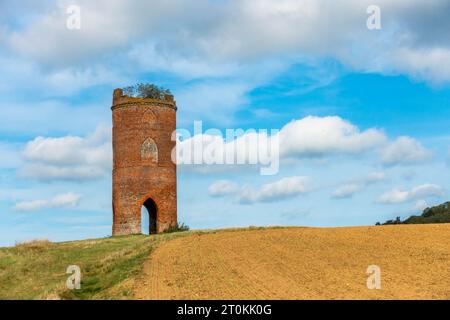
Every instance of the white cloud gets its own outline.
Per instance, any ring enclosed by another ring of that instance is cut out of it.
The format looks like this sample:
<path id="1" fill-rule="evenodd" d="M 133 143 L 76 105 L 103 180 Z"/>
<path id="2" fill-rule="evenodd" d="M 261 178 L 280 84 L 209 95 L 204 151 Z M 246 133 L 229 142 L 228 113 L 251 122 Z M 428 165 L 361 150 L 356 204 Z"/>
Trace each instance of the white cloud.
<path id="1" fill-rule="evenodd" d="M 259 202 L 274 202 L 295 197 L 312 191 L 312 182 L 310 178 L 302 176 L 295 176 L 291 177 L 286 177 L 274 182 L 265 184 L 258 190 L 254 190 L 249 187 L 244 187 L 241 191 L 239 197 L 239 202 L 243 204 L 247 204 Z"/>
<path id="2" fill-rule="evenodd" d="M 385 142 L 387 138 L 383 132 L 374 128 L 361 132 L 358 127 L 347 121 L 337 116 L 327 117 L 321 117 L 309 116 L 300 120 L 293 121 L 284 126 L 280 132 L 280 141 L 281 155 L 287 157 L 300 157 L 321 156 L 336 153 L 340 153 L 357 154 L 371 149 Z"/>
<path id="3" fill-rule="evenodd" d="M 344 184 L 339 187 L 332 193 L 332 197 L 335 198 L 339 199 L 348 198 L 352 197 L 354 194 L 360 192 L 364 187 L 364 185 L 360 183 L 346 183 L 348 184 Z"/>
<path id="4" fill-rule="evenodd" d="M 208 192 L 210 196 L 215 197 L 221 197 L 232 194 L 238 191 L 238 186 L 234 183 L 228 180 L 220 180 L 215 182 L 209 187 Z"/>
<path id="5" fill-rule="evenodd" d="M 239 66 L 239 64 L 222 61 L 212 61 L 203 59 L 198 56 L 187 57 L 182 55 L 181 52 L 169 51 L 162 54 L 158 51 L 158 46 L 153 40 L 149 43 L 140 44 L 132 48 L 129 54 L 130 59 L 136 63 L 141 69 L 166 72 L 172 73 L 184 79 L 210 78 L 227 77 L 240 73 L 240 69 L 246 66 Z"/>
<path id="6" fill-rule="evenodd" d="M 369 183 L 374 183 L 382 181 L 386 179 L 386 175 L 385 172 L 372 172 L 365 178 L 365 182 L 371 184 Z"/>
<path id="7" fill-rule="evenodd" d="M 297 196 L 311 192 L 313 189 L 312 182 L 309 177 L 301 176 L 293 176 L 291 177 L 285 177 L 273 182 L 264 184 L 256 190 L 249 186 L 239 186 L 234 182 L 227 180 L 221 180 L 217 181 L 210 186 L 208 190 L 211 197 L 218 197 L 231 196 L 236 197 L 239 203 L 244 204 L 249 204 L 261 202 L 275 202 L 296 197 Z"/>
<path id="8" fill-rule="evenodd" d="M 261 154 L 264 154 L 264 166 L 274 162 L 272 157 L 279 154 L 280 161 L 292 162 L 292 160 L 310 158 L 323 158 L 335 155 L 344 155 L 357 156 L 365 153 L 369 154 L 375 151 L 379 152 L 381 163 L 388 166 L 417 164 L 432 158 L 432 152 L 426 148 L 418 141 L 410 137 L 403 136 L 391 141 L 381 129 L 372 128 L 362 131 L 355 125 L 348 121 L 337 116 L 320 117 L 316 116 L 308 116 L 301 119 L 293 120 L 284 126 L 277 132 L 258 132 L 251 130 L 245 132 L 237 138 L 227 140 L 224 132 L 209 133 L 208 131 L 191 137 L 186 131 L 183 140 L 177 143 L 178 161 L 179 165 L 188 164 L 204 164 L 207 157 L 213 154 L 224 161 L 214 163 L 219 165 L 226 163 L 225 159 L 227 154 L 233 154 L 234 158 L 245 159 L 245 164 L 250 164 L 249 159 L 261 159 Z M 383 180 L 386 175 L 382 172 L 375 172 L 358 183 L 366 184 Z M 336 193 L 337 197 L 349 192 L 348 188 L 359 189 L 352 186 L 348 186 Z M 228 169 L 236 170 L 236 166 L 227 165 Z M 196 171 L 210 173 L 214 169 Z M 195 163 L 194 158 L 199 159 L 201 163 Z M 274 149 L 275 153 L 269 154 L 270 150 Z"/>
<path id="9" fill-rule="evenodd" d="M 383 172 L 373 172 L 364 177 L 348 182 L 341 185 L 335 190 L 334 190 L 332 194 L 332 198 L 340 199 L 351 198 L 355 194 L 364 190 L 368 186 L 375 183 L 386 180 L 386 174 Z"/>
<path id="10" fill-rule="evenodd" d="M 10 92 L 19 88 L 21 93 L 26 92 L 38 96 L 50 97 L 70 95 L 75 93 L 82 89 L 90 88 L 99 85 L 107 85 L 111 86 L 124 83 L 129 83 L 130 79 L 118 68 L 114 68 L 100 64 L 100 63 L 83 66 L 72 66 L 50 69 L 46 69 L 30 61 L 13 57 L 5 57 L 0 54 L 0 73 L 8 75 L 8 82 L 0 84 L 0 92 Z"/>
<path id="11" fill-rule="evenodd" d="M 450 48 L 438 47 L 431 48 L 418 49 L 412 48 L 400 48 L 395 53 L 393 59 L 398 67 L 399 71 L 406 73 L 417 79 L 424 79 L 436 85 L 449 81 L 450 67 Z"/>
<path id="12" fill-rule="evenodd" d="M 272 175 L 277 173 L 279 168 L 279 146 L 276 134 L 269 135 L 271 132 L 250 130 L 246 131 L 239 129 L 223 132 L 217 129 L 212 129 L 202 133 L 195 132 L 195 136 L 191 137 L 190 132 L 183 130 L 178 131 L 179 139 L 177 142 L 177 154 L 176 161 L 179 166 L 186 168 L 186 166 L 193 167 L 195 171 L 203 173 L 210 173 L 214 171 L 235 170 L 242 166 L 260 167 L 261 174 L 266 175 Z"/>
<path id="13" fill-rule="evenodd" d="M 428 203 L 425 200 L 421 199 L 423 200 L 419 200 L 415 203 L 414 208 L 415 211 L 421 212 L 425 209 L 429 207 Z"/>
<path id="14" fill-rule="evenodd" d="M 411 164 L 418 163 L 422 162 L 431 158 L 432 152 L 427 149 L 418 141 L 410 137 L 406 136 L 403 136 L 398 138 L 392 142 L 386 147 L 381 151 L 381 160 L 383 164 L 388 165 L 392 165 Z"/>
<path id="15" fill-rule="evenodd" d="M 65 29 L 66 9 L 71 1 L 48 2 L 47 7 L 31 10 L 35 17 L 4 36 L 6 46 L 15 54 L 32 59 L 37 62 L 64 68 L 70 65 L 84 66 L 89 61 L 101 62 L 113 55 L 129 59 L 130 65 L 146 66 L 150 69 L 161 69 L 197 76 L 211 74 L 211 66 L 232 61 L 248 62 L 264 60 L 280 54 L 293 57 L 332 57 L 357 70 L 391 73 L 403 73 L 433 82 L 446 82 L 450 80 L 450 73 L 444 62 L 449 60 L 450 41 L 443 31 L 449 28 L 447 16 L 450 6 L 447 0 L 426 1 L 378 0 L 382 15 L 382 30 L 371 32 L 364 26 L 367 18 L 366 8 L 374 2 L 367 0 L 338 0 L 331 3 L 327 0 L 265 0 L 215 1 L 199 0 L 194 2 L 186 0 L 176 0 L 160 2 L 135 0 L 95 1 L 80 0 L 76 3 L 82 7 L 82 29 L 75 32 Z M 145 50 L 147 41 L 151 43 L 153 51 Z M 17 6 L 16 12 L 8 15 L 24 14 Z M 167 21 L 177 21 L 173 25 Z M 147 57 L 142 52 L 149 51 Z"/>
<path id="16" fill-rule="evenodd" d="M 67 16 L 66 11 L 71 2 L 62 0 L 48 6 L 38 19 L 33 19 L 31 23 L 22 30 L 13 32 L 9 35 L 8 44 L 11 49 L 20 54 L 27 57 L 32 57 L 42 63 L 60 66 L 84 61 L 90 56 L 94 56 L 114 47 L 126 44 L 132 29 L 124 27 L 124 19 L 120 19 L 120 9 L 126 15 L 126 3 L 122 1 L 99 1 L 94 4 L 84 1 L 80 1 L 81 13 L 81 29 L 76 31 L 66 28 Z"/>
<path id="17" fill-rule="evenodd" d="M 35 211 L 43 209 L 60 208 L 72 208 L 77 206 L 82 196 L 80 194 L 69 192 L 70 193 L 61 194 L 57 195 L 51 199 L 47 200 L 39 200 L 25 201 L 17 203 L 14 207 L 15 210 L 20 211 Z"/>
<path id="18" fill-rule="evenodd" d="M 23 155 L 26 162 L 20 173 L 25 177 L 43 181 L 60 180 L 74 180 L 78 181 L 99 178 L 105 176 L 110 173 L 112 162 L 111 131 L 109 126 L 100 125 L 94 133 L 84 138 L 75 136 L 69 136 L 58 138 L 49 138 L 39 137 L 28 143 L 23 151 Z"/>
<path id="19" fill-rule="evenodd" d="M 221 159 L 225 159 L 227 154 L 233 155 L 232 159 L 244 159 L 246 164 L 250 164 L 252 159 L 262 159 L 263 164 L 267 165 L 274 162 L 274 156 L 287 160 L 316 157 L 324 157 L 336 154 L 346 154 L 355 155 L 367 152 L 384 144 L 387 138 L 382 131 L 374 128 L 363 131 L 359 131 L 358 127 L 339 117 L 317 117 L 309 116 L 302 119 L 292 121 L 283 127 L 278 133 L 247 131 L 242 130 L 243 134 L 236 138 L 227 140 L 224 133 L 218 132 L 214 134 L 206 132 L 202 134 L 198 134 L 193 137 L 189 137 L 186 132 L 181 135 L 186 135 L 183 140 L 177 143 L 178 164 L 190 164 L 195 163 L 195 159 L 206 159 L 212 154 L 217 155 Z M 236 169 L 236 166 L 227 165 L 231 169 Z M 216 164 L 227 163 L 225 161 Z M 258 162 L 253 164 L 262 164 Z"/>
<path id="20" fill-rule="evenodd" d="M 394 189 L 381 195 L 378 200 L 379 203 L 388 204 L 396 204 L 409 202 L 417 200 L 422 200 L 429 197 L 440 197 L 443 195 L 443 191 L 441 187 L 437 185 L 433 184 L 424 184 L 413 188 L 410 190 Z"/>
<path id="21" fill-rule="evenodd" d="M 419 186 L 412 189 L 410 193 L 410 198 L 416 199 L 417 198 L 424 198 L 428 197 L 433 196 L 439 197 L 443 195 L 443 192 L 441 187 L 437 185 L 433 184 L 425 184 Z"/>

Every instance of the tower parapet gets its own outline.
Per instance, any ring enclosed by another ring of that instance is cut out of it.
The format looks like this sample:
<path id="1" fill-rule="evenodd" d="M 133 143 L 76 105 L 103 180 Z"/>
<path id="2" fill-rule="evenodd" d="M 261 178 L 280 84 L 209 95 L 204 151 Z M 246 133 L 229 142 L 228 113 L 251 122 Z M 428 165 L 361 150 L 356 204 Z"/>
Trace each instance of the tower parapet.
<path id="1" fill-rule="evenodd" d="M 151 104 L 155 105 L 164 106 L 177 110 L 176 102 L 173 95 L 165 95 L 164 99 L 156 99 L 146 98 L 132 97 L 123 94 L 123 89 L 115 89 L 113 95 L 113 101 L 112 110 L 117 108 L 124 107 L 132 105 L 145 105 Z"/>

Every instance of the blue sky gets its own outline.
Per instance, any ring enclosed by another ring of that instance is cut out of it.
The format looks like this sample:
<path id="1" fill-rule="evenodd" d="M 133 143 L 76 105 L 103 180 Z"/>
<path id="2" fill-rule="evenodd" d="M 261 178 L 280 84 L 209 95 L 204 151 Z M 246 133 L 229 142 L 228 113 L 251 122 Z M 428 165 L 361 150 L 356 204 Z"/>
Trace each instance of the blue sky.
<path id="1" fill-rule="evenodd" d="M 171 89 L 178 103 L 178 127 L 191 130 L 196 119 L 202 121 L 204 128 L 280 129 L 283 136 L 280 169 L 276 175 L 263 176 L 253 167 L 179 167 L 178 172 L 178 218 L 194 228 L 215 228 L 255 225 L 296 225 L 319 226 L 372 225 L 378 221 L 417 214 L 425 207 L 447 201 L 450 196 L 450 48 L 449 23 L 450 1 L 377 1 L 381 11 L 381 30 L 367 30 L 367 8 L 373 1 L 280 0 L 240 1 L 98 1 L 7 1 L 0 14 L 0 225 L 0 245 L 11 245 L 18 241 L 45 237 L 55 241 L 111 235 L 111 102 L 113 89 L 138 82 L 152 82 Z M 80 29 L 70 30 L 66 27 L 69 5 L 77 5 L 81 8 Z"/>

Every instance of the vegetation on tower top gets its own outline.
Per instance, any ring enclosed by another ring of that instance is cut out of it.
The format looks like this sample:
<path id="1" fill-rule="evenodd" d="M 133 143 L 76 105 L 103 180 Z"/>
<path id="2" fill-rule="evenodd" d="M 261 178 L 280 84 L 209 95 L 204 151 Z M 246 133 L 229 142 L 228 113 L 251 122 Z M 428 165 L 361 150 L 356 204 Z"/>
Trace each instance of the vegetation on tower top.
<path id="1" fill-rule="evenodd" d="M 124 94 L 130 97 L 144 98 L 164 100 L 166 96 L 171 95 L 171 91 L 162 87 L 156 86 L 158 85 L 150 84 L 138 83 L 138 84 L 131 86 L 126 87 L 122 89 Z"/>

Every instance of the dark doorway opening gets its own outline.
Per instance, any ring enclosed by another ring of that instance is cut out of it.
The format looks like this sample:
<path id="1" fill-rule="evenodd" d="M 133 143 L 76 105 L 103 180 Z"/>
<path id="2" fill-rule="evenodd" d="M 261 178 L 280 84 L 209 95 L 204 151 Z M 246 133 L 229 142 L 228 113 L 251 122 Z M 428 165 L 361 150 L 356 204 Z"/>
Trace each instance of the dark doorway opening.
<path id="1" fill-rule="evenodd" d="M 157 207 L 155 202 L 150 198 L 148 198 L 143 205 L 141 212 L 141 232 L 144 234 L 156 234 L 157 232 Z"/>

